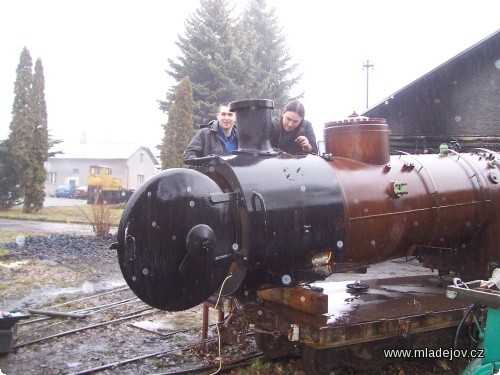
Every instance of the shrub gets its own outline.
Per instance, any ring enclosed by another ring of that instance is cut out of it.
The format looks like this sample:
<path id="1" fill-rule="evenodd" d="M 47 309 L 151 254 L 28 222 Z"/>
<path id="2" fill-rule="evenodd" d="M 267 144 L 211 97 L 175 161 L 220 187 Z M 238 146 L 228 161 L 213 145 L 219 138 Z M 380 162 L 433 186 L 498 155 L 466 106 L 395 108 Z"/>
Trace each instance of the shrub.
<path id="1" fill-rule="evenodd" d="M 84 214 L 86 218 L 92 226 L 93 230 L 97 237 L 104 237 L 108 235 L 111 228 L 116 219 L 116 212 L 112 210 L 112 206 L 104 204 L 99 204 L 97 205 L 92 205 L 89 213 L 79 207 L 78 207 L 80 211 Z"/>

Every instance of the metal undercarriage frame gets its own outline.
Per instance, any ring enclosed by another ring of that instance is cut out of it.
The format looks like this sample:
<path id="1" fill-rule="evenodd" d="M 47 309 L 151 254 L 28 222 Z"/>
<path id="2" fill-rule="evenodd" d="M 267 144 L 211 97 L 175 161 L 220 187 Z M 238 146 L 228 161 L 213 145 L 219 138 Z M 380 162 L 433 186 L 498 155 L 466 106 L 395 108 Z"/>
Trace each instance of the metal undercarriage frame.
<path id="1" fill-rule="evenodd" d="M 256 341 L 261 350 L 271 358 L 287 355 L 296 345 L 301 348 L 304 367 L 309 374 L 329 373 L 333 368 L 347 366 L 360 368 L 359 360 L 380 357 L 380 349 L 398 349 L 412 342 L 413 337 L 421 333 L 456 327 L 463 318 L 469 303 L 445 298 L 446 287 L 451 281 L 432 275 L 363 280 L 368 287 L 365 291 L 348 292 L 346 285 L 354 281 L 332 282 L 320 282 L 312 284 L 324 290 L 321 292 L 303 288 L 304 296 L 300 296 L 301 288 L 297 288 L 298 300 L 310 301 L 310 293 L 326 294 L 328 298 L 328 313 L 316 314 L 292 308 L 288 302 L 281 303 L 264 299 L 260 299 L 248 305 L 243 304 L 226 319 L 226 327 L 232 327 L 233 334 L 224 337 L 236 340 L 235 327 L 251 327 L 256 333 Z M 381 358 L 377 359 L 376 364 L 381 364 Z M 293 304 L 297 306 L 297 300 Z"/>

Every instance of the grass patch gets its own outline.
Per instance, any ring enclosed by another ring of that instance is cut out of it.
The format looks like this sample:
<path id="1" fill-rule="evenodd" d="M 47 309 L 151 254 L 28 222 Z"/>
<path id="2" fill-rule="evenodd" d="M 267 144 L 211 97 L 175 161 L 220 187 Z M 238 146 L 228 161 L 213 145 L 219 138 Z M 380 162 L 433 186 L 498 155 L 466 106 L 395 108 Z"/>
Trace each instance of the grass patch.
<path id="1" fill-rule="evenodd" d="M 9 251 L 8 250 L 4 248 L 0 248 L 0 261 L 4 258 L 8 256 L 9 255 Z"/>
<path id="2" fill-rule="evenodd" d="M 67 300 L 65 296 L 59 295 L 55 297 L 53 301 L 56 304 L 60 304 L 66 302 L 66 300 Z"/>
<path id="3" fill-rule="evenodd" d="M 179 342 L 187 342 L 188 340 L 189 339 L 185 336 L 181 334 L 178 334 L 174 336 L 174 341 Z"/>
<path id="4" fill-rule="evenodd" d="M 25 235 L 25 234 L 17 232 L 11 231 L 0 231 L 0 243 L 7 243 L 11 242 L 20 234 Z M 2 248 L 2 250 L 8 251 L 6 249 Z"/>
<path id="5" fill-rule="evenodd" d="M 151 360 L 151 366 L 153 369 L 157 369 L 161 368 L 165 366 L 165 364 L 163 360 L 159 358 L 155 358 Z"/>
<path id="6" fill-rule="evenodd" d="M 18 231 L 2 231 L 0 228 L 0 243 L 9 243 L 15 241 L 18 236 L 23 236 L 25 237 L 37 235 L 35 236 L 48 236 L 49 234 L 50 233 L 40 232 Z M 8 255 L 8 251 L 7 249 L 1 248 L 0 249 L 7 252 L 5 255 Z"/>
<path id="7" fill-rule="evenodd" d="M 106 349 L 101 352 L 106 356 L 110 356 L 114 355 L 114 351 L 110 349 Z"/>
<path id="8" fill-rule="evenodd" d="M 21 286 L 25 287 L 25 289 L 27 289 L 32 288 L 35 283 L 33 279 L 29 277 L 25 277 L 27 278 L 21 278 L 16 280 L 16 283 Z"/>
<path id="9" fill-rule="evenodd" d="M 96 272 L 96 268 L 91 265 L 87 264 L 67 264 L 65 266 L 72 270 L 76 272 L 87 274 L 92 274 Z"/>
<path id="10" fill-rule="evenodd" d="M 0 211 L 0 218 L 10 219 L 38 221 L 57 222 L 68 223 L 89 224 L 89 217 L 92 217 L 93 213 L 94 205 L 83 205 L 79 206 L 68 206 L 56 207 L 58 206 L 43 207 L 39 212 L 23 213 L 21 206 L 17 206 L 5 211 Z M 118 224 L 123 212 L 123 207 L 119 205 L 108 205 L 112 225 L 118 225 Z"/>
<path id="11" fill-rule="evenodd" d="M 235 373 L 235 374 L 240 375 L 263 375 L 273 373 L 272 369 L 270 368 L 269 364 L 265 363 L 264 363 L 259 359 L 258 359 L 250 365 L 250 366 L 238 369 Z"/>
<path id="12" fill-rule="evenodd" d="M 0 305 L 2 304 L 1 299 L 6 297 L 6 295 L 15 296 L 16 300 L 25 297 L 31 291 L 46 288 L 62 288 L 80 284 L 87 278 L 86 274 L 82 273 L 80 269 L 74 270 L 68 267 L 60 266 L 47 266 L 35 261 L 23 261 L 21 262 L 13 262 L 10 264 L 0 263 L 0 280 L 9 280 L 9 283 L 1 283 L 4 287 L 0 289 Z M 63 299 L 66 297 L 62 296 L 55 299 Z"/>

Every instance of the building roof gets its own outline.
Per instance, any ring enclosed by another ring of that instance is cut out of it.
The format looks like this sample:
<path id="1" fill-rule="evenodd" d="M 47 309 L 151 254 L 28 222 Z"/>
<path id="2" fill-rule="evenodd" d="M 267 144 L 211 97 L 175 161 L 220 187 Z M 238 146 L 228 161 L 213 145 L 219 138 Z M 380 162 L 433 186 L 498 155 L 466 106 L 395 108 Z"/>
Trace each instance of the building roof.
<path id="1" fill-rule="evenodd" d="M 373 111 L 379 108 L 387 105 L 388 100 L 392 99 L 408 91 L 412 90 L 413 87 L 427 80 L 432 80 L 444 70 L 448 70 L 451 65 L 463 63 L 471 55 L 481 48 L 488 48 L 491 53 L 494 54 L 499 52 L 500 42 L 500 29 L 490 35 L 446 61 L 430 71 L 397 91 L 388 97 L 388 98 L 381 101 L 363 112 L 362 115 L 371 117 Z"/>
<path id="2" fill-rule="evenodd" d="M 81 143 L 73 144 L 64 142 L 56 146 L 63 152 L 56 155 L 52 158 L 61 159 L 116 159 L 129 159 L 136 151 L 141 150 L 150 155 L 155 165 L 159 164 L 157 159 L 149 148 L 135 143 L 113 143 L 109 142 L 95 143 Z"/>
<path id="3" fill-rule="evenodd" d="M 385 100 L 362 113 L 363 116 L 386 119 L 390 129 L 391 147 L 406 150 L 399 145 L 413 145 L 417 141 L 431 148 L 438 147 L 441 143 L 458 142 L 463 146 L 496 149 L 500 146 L 500 139 L 498 135 L 499 115 L 498 97 L 500 88 L 500 30 L 497 31 L 460 53 L 396 92 Z"/>

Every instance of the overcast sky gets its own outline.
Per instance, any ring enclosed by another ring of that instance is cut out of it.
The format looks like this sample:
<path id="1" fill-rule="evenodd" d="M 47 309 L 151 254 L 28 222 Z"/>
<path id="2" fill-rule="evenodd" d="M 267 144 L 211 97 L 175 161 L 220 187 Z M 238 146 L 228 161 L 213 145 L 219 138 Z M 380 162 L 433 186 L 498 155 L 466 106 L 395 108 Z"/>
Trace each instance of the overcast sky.
<path id="1" fill-rule="evenodd" d="M 8 137 L 11 119 L 14 83 L 20 55 L 24 46 L 29 50 L 34 63 L 40 57 L 44 68 L 49 129 L 53 137 L 69 143 L 80 141 L 84 132 L 90 142 L 99 140 L 133 142 L 152 147 L 161 142 L 166 115 L 159 110 L 157 101 L 164 99 L 166 92 L 174 83 L 164 70 L 168 68 L 168 59 L 179 55 L 175 42 L 185 29 L 184 22 L 199 6 L 199 0 L 168 1 L 164 0 L 2 0 L 0 4 L 0 140 Z M 322 139 L 324 123 L 344 119 L 355 110 L 359 113 L 366 109 L 366 70 L 362 66 L 369 60 L 375 67 L 369 71 L 369 106 L 377 104 L 396 91 L 493 33 L 500 28 L 500 0 L 457 1 L 453 0 L 335 0 L 268 0 L 268 4 L 275 7 L 288 42 L 291 56 L 299 63 L 303 78 L 292 94 L 303 92 L 307 118 L 314 124 L 318 140 Z M 242 0 L 232 0 L 239 10 L 247 3 Z"/>

